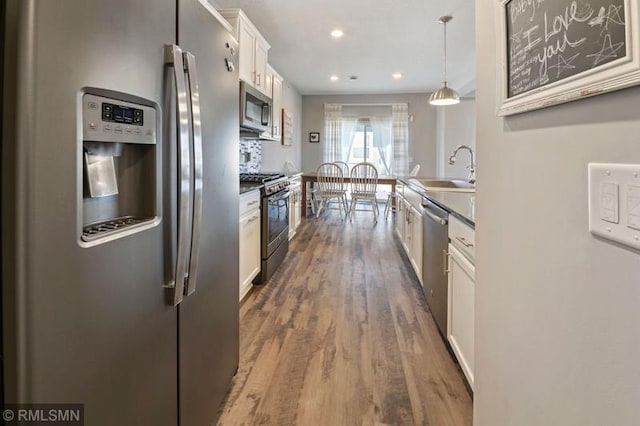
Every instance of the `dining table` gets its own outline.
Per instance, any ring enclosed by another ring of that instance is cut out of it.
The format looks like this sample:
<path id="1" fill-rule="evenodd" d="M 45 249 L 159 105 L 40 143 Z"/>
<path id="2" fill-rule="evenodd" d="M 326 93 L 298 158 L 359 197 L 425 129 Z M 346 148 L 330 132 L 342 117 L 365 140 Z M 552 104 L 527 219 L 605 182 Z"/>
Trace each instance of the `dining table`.
<path id="1" fill-rule="evenodd" d="M 312 185 L 317 182 L 317 172 L 304 172 L 301 176 L 302 193 L 301 206 L 301 217 L 306 217 L 307 209 L 307 195 L 306 190 L 308 181 Z M 396 186 L 396 182 L 397 178 L 395 176 L 387 175 L 378 175 L 378 184 L 387 185 L 391 185 L 391 192 L 395 193 Z M 344 182 L 348 184 L 352 182 L 350 176 L 344 176 Z M 392 202 L 395 207 L 395 199 L 393 199 Z"/>

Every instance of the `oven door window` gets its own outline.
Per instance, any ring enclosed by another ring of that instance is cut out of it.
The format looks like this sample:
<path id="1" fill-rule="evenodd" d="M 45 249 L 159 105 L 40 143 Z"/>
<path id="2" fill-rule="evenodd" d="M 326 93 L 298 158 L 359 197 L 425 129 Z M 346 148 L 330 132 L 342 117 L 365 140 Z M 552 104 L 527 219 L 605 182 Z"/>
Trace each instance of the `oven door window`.
<path id="1" fill-rule="evenodd" d="M 267 201 L 268 203 L 268 237 L 270 243 L 272 241 L 288 227 L 289 219 L 289 192 L 287 191 L 283 194 L 281 193 L 270 196 Z"/>

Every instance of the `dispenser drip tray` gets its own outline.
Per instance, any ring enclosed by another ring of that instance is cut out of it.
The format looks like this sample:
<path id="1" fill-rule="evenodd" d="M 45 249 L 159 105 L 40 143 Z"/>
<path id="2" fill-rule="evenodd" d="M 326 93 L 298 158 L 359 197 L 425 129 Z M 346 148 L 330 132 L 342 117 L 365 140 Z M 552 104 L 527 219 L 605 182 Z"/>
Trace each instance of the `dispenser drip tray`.
<path id="1" fill-rule="evenodd" d="M 129 216 L 125 216 L 105 221 L 91 224 L 83 227 L 82 240 L 87 241 L 92 241 L 99 238 L 102 238 L 115 233 L 119 233 L 123 231 L 138 227 L 154 219 L 153 218 Z"/>

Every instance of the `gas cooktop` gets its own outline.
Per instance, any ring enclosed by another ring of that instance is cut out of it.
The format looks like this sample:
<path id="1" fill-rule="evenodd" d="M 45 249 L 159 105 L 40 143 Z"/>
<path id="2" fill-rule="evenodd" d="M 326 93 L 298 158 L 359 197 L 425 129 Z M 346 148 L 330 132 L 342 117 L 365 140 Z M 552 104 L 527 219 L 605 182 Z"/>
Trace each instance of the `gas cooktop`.
<path id="1" fill-rule="evenodd" d="M 289 179 L 282 173 L 277 172 L 271 173 L 261 172 L 263 173 L 240 173 L 240 184 L 262 184 L 263 188 L 262 191 L 264 195 L 270 195 L 287 189 L 289 185 Z"/>
<path id="2" fill-rule="evenodd" d="M 286 176 L 282 173 L 276 173 L 278 172 L 270 173 L 263 172 L 259 173 L 240 173 L 240 183 L 266 183 L 280 178 L 284 178 Z"/>

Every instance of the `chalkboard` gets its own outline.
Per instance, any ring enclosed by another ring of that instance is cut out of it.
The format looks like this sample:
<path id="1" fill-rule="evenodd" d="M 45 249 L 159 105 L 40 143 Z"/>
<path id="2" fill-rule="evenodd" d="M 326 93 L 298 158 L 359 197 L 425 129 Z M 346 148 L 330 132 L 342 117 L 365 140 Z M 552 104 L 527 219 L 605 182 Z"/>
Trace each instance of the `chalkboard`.
<path id="1" fill-rule="evenodd" d="M 628 20 L 625 8 L 625 0 L 511 0 L 505 3 L 507 47 L 507 99 L 567 78 L 627 56 L 627 46 L 625 40 L 625 30 Z"/>

